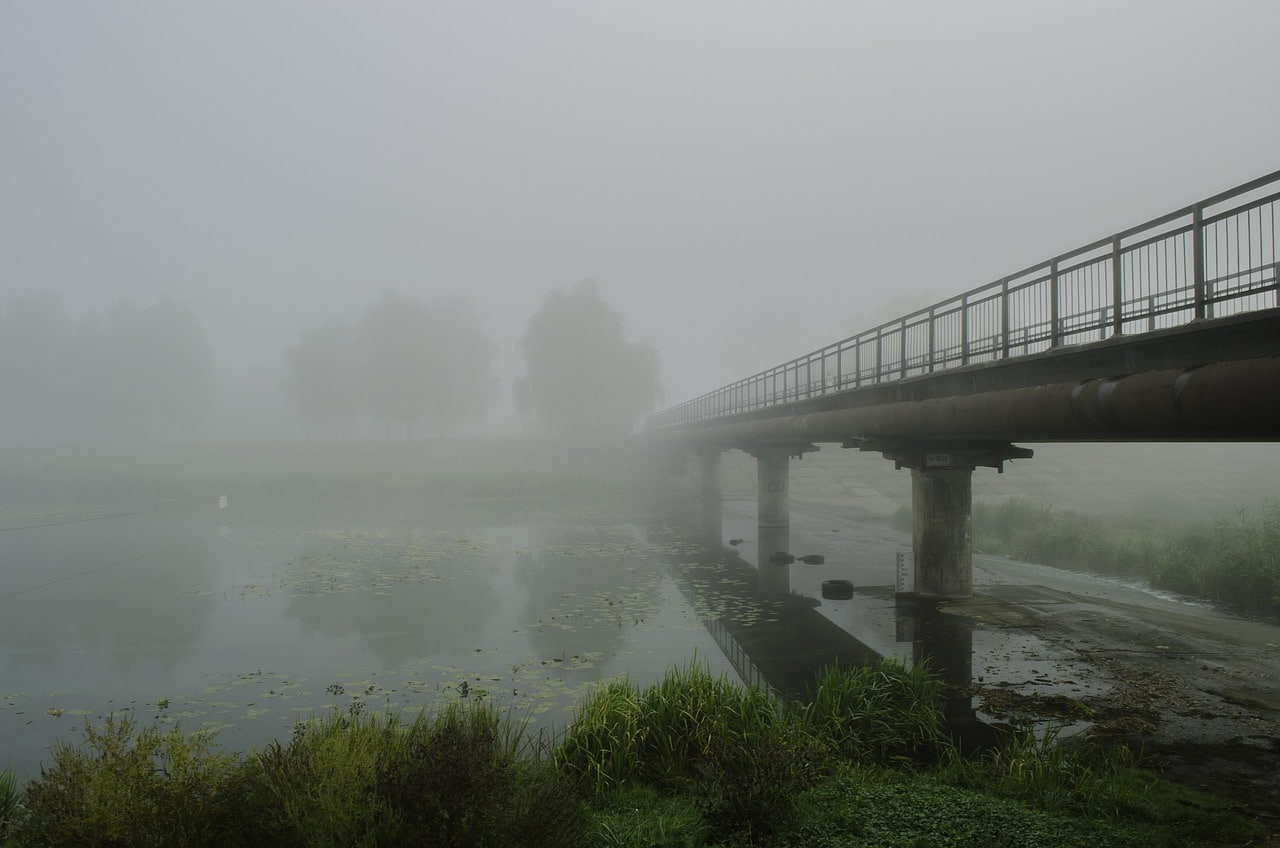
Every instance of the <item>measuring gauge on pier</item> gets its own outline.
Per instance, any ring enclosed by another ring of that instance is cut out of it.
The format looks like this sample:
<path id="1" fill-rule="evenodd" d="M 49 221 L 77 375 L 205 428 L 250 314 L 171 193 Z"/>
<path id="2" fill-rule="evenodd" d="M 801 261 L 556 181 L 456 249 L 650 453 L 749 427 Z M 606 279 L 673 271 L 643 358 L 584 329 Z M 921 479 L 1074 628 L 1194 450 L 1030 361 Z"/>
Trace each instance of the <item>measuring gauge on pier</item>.
<path id="1" fill-rule="evenodd" d="M 896 594 L 906 594 L 913 593 L 915 589 L 914 551 L 899 551 L 896 555 L 896 572 L 897 576 L 896 589 Z"/>

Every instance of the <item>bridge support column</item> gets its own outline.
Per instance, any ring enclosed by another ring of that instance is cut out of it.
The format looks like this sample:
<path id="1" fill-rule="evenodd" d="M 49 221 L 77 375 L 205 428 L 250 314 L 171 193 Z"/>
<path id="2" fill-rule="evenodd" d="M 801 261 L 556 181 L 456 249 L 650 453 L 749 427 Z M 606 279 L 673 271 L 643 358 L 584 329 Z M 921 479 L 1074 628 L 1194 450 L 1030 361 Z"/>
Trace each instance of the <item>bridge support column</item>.
<path id="1" fill-rule="evenodd" d="M 912 470 L 913 547 L 915 562 L 915 594 L 925 597 L 948 598 L 964 598 L 972 595 L 972 533 L 971 526 L 972 504 L 972 468 L 926 468 Z"/>
<path id="2" fill-rule="evenodd" d="M 757 459 L 757 523 L 759 527 L 789 527 L 789 464 L 792 457 L 801 458 L 805 452 L 816 451 L 817 447 L 808 443 L 790 443 L 786 444 L 764 444 L 751 446 L 746 450 Z"/>
<path id="3" fill-rule="evenodd" d="M 771 450 L 756 455 L 757 465 L 757 526 L 769 528 L 789 527 L 789 470 L 790 456 L 783 451 Z"/>
<path id="4" fill-rule="evenodd" d="M 862 439 L 845 441 L 845 446 L 879 451 L 899 468 L 911 468 L 912 474 L 913 548 L 915 563 L 915 594 L 921 597 L 939 599 L 964 598 L 972 595 L 972 472 L 976 466 L 988 466 L 1003 470 L 1003 463 L 1011 459 L 1032 457 L 1033 451 L 1005 443 L 928 443 Z"/>
<path id="5" fill-rule="evenodd" d="M 695 452 L 697 466 L 696 477 L 697 495 L 704 500 L 721 500 L 721 449 L 717 446 L 699 446 Z"/>
<path id="6" fill-rule="evenodd" d="M 769 558 L 777 552 L 790 552 L 790 526 L 767 526 L 762 524 L 758 526 L 756 555 L 758 578 L 758 591 L 761 596 L 772 598 L 786 598 L 790 593 L 791 564 L 784 561 L 774 561 Z"/>

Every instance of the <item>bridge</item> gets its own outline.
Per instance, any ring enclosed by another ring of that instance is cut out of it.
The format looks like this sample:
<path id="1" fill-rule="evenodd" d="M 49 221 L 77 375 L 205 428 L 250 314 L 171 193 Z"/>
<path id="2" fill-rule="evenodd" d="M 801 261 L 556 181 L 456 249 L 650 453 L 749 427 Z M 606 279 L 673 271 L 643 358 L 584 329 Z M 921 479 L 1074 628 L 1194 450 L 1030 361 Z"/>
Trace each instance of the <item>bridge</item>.
<path id="1" fill-rule="evenodd" d="M 914 582 L 904 590 L 925 598 L 962 598 L 972 594 L 971 487 L 973 469 L 1033 457 L 1033 451 L 1014 442 L 1095 441 L 1272 441 L 1280 439 L 1280 219 L 1280 177 L 1277 171 L 1042 262 L 652 415 L 644 428 L 655 439 L 693 450 L 702 496 L 719 498 L 721 452 L 740 448 L 758 462 L 758 524 L 763 528 L 789 525 L 789 461 L 828 443 L 875 452 L 912 473 Z"/>

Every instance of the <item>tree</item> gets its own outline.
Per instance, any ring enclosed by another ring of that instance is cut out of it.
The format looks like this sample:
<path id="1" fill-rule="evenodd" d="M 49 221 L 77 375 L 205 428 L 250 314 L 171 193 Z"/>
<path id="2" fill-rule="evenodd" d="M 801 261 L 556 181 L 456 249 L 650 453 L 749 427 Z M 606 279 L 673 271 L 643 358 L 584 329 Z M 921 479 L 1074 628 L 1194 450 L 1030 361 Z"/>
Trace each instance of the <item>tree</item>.
<path id="1" fill-rule="evenodd" d="M 596 283 L 588 280 L 576 286 L 552 292 L 533 315 L 520 345 L 527 373 L 514 384 L 517 406 L 522 412 L 534 415 L 549 429 L 564 435 L 623 434 L 631 432 L 640 416 L 654 408 L 661 399 L 660 366 L 656 350 L 650 345 L 625 340 L 622 316 L 602 300 Z"/>
<path id="2" fill-rule="evenodd" d="M 0 393 L 5 399 L 3 414 L 15 436 L 93 438 L 113 437 L 136 438 L 189 433 L 212 408 L 214 397 L 214 354 L 198 318 L 182 305 L 164 298 L 143 309 L 122 301 L 107 312 L 73 322 L 56 297 L 40 296 L 13 301 L 0 325 Z"/>
<path id="3" fill-rule="evenodd" d="M 406 438 L 412 438 L 414 425 L 425 413 L 431 404 L 432 386 L 428 375 L 440 354 L 433 336 L 434 327 L 426 307 L 413 298 L 386 291 L 379 302 L 365 312 L 357 327 L 357 376 L 364 400 L 369 409 L 389 425 L 393 420 L 404 424 Z"/>
<path id="4" fill-rule="evenodd" d="M 339 427 L 349 424 L 360 412 L 360 400 L 357 393 L 355 331 L 349 323 L 336 319 L 318 327 L 303 330 L 297 343 L 285 353 L 288 369 L 286 387 L 300 414 L 308 423 Z"/>
<path id="5" fill-rule="evenodd" d="M 314 423 L 341 423 L 365 411 L 383 420 L 389 428 L 392 422 L 403 425 L 407 439 L 413 436 L 415 426 L 425 418 L 433 419 L 443 436 L 459 425 L 481 419 L 494 395 L 493 367 L 498 349 L 482 330 L 480 316 L 467 300 L 454 298 L 432 307 L 405 295 L 385 291 L 379 301 L 367 310 L 354 327 L 339 321 L 303 331 L 297 343 L 285 353 L 290 372 L 285 384 L 303 418 Z"/>

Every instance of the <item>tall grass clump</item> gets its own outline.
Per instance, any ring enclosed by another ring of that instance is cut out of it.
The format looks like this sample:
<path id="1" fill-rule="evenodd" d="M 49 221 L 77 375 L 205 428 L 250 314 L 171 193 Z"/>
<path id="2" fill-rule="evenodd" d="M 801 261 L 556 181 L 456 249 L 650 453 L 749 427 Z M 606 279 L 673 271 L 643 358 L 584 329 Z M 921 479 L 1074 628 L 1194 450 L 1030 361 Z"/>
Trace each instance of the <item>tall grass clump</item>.
<path id="1" fill-rule="evenodd" d="M 829 757 L 791 716 L 784 714 L 763 689 L 739 686 L 723 676 L 715 677 L 704 666 L 692 664 L 672 669 L 659 681 L 641 690 L 624 679 L 601 685 L 588 697 L 564 735 L 554 755 L 559 768 L 571 781 L 598 797 L 607 791 L 638 784 L 665 792 L 691 794 L 718 834 L 739 829 L 752 833 L 767 833 L 790 813 L 792 792 L 813 782 L 830 768 Z"/>
<path id="2" fill-rule="evenodd" d="M 10 822 L 14 820 L 18 810 L 22 792 L 21 787 L 14 773 L 10 770 L 0 770 L 0 845 L 4 845 Z"/>
<path id="3" fill-rule="evenodd" d="M 1173 546 L 1167 559 L 1153 574 L 1152 583 L 1160 587 L 1221 601 L 1252 612 L 1280 614 L 1280 501 L 1266 501 L 1256 519 L 1242 508 L 1235 518 L 1217 521 L 1210 532 L 1186 535 L 1181 543 Z"/>
<path id="4" fill-rule="evenodd" d="M 841 757 L 863 764 L 889 765 L 919 759 L 934 753 L 943 741 L 942 681 L 922 664 L 908 666 L 896 658 L 886 658 L 870 666 L 830 666 L 822 670 L 810 700 L 798 708 L 805 726 L 822 739 Z"/>
<path id="5" fill-rule="evenodd" d="M 110 714 L 99 727 L 85 722 L 83 742 L 75 745 L 60 741 L 53 747 L 52 766 L 42 769 L 40 777 L 28 783 L 22 795 L 22 809 L 10 828 L 14 843 L 25 846 L 170 846 L 218 845 L 226 817 L 221 805 L 221 788 L 236 766 L 236 757 L 214 754 L 208 734 L 185 735 L 176 728 L 163 731 L 153 726 L 139 727 L 132 714 Z"/>
<path id="6" fill-rule="evenodd" d="M 980 503 L 973 506 L 974 547 L 994 553 L 1005 553 L 1037 563 L 1147 580 L 1154 587 L 1216 601 L 1249 612 L 1280 615 L 1280 501 L 1267 501 L 1256 518 L 1242 508 L 1234 519 L 1218 520 L 1212 527 L 1172 528 L 1141 520 L 1107 520 L 1070 510 L 1057 510 L 1047 502 L 1015 498 L 995 503 Z"/>

